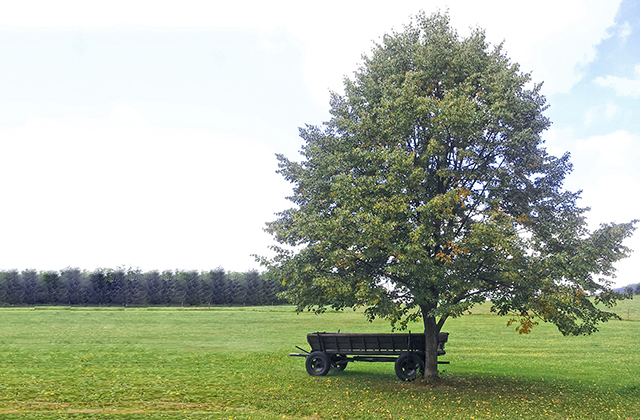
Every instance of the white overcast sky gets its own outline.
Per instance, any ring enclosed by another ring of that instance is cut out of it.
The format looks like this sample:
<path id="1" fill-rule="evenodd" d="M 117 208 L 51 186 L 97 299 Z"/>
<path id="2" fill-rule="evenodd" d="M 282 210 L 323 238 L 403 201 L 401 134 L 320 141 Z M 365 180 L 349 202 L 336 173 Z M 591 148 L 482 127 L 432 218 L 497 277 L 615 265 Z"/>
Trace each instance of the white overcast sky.
<path id="1" fill-rule="evenodd" d="M 182 269 L 243 271 L 258 267 L 251 254 L 267 255 L 271 238 L 261 229 L 286 207 L 290 186 L 276 173 L 276 152 L 296 159 L 301 145 L 297 127 L 327 121 L 329 90 L 341 91 L 343 76 L 350 76 L 377 39 L 393 29 L 399 29 L 421 9 L 428 13 L 449 10 L 453 26 L 464 36 L 475 25 L 485 29 L 491 43 L 503 42 L 508 55 L 537 81 L 543 81 L 553 127 L 545 135 L 550 153 L 571 152 L 574 171 L 564 185 L 571 190 L 584 190 L 581 205 L 592 207 L 588 220 L 593 228 L 604 222 L 624 222 L 639 217 L 637 188 L 640 184 L 640 4 L 634 0 L 543 0 L 535 2 L 497 1 L 253 1 L 20 1 L 0 1 L 0 269 L 59 270 L 68 266 L 91 270 L 100 267 L 136 266 L 144 270 Z M 639 252 L 619 264 L 618 285 L 640 282 L 640 242 L 640 233 L 626 243 Z"/>

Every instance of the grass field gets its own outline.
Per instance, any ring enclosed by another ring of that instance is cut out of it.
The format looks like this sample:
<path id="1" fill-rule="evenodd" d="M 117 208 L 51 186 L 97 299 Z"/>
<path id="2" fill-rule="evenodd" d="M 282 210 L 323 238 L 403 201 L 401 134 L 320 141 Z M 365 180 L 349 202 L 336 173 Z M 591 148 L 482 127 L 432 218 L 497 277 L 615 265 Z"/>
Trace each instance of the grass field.
<path id="1" fill-rule="evenodd" d="M 0 308 L 0 419 L 130 419 L 147 418 L 170 419 L 420 419 L 427 418 L 450 419 L 640 419 L 640 300 L 622 302 L 617 310 L 624 320 L 605 323 L 597 334 L 589 337 L 562 337 L 552 325 L 538 325 L 530 335 L 517 335 L 506 319 L 489 314 L 484 306 L 465 316 L 448 322 L 445 329 L 451 334 L 444 360 L 449 360 L 438 386 L 428 386 L 421 382 L 401 383 L 396 377 L 391 363 L 353 363 L 343 372 L 332 372 L 324 378 L 310 377 L 305 371 L 303 358 L 288 357 L 295 344 L 306 348 L 306 333 L 314 331 L 390 332 L 386 322 L 366 323 L 361 313 L 296 314 L 291 307 L 185 309 L 179 308 L 110 309 L 84 308 Z"/>

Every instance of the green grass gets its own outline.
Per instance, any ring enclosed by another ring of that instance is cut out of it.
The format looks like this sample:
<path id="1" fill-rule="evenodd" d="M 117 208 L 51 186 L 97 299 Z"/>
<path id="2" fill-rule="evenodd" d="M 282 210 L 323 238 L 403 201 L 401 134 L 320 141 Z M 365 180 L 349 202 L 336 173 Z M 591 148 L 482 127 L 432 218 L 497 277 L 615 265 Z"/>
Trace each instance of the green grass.
<path id="1" fill-rule="evenodd" d="M 345 371 L 318 378 L 307 376 L 303 358 L 288 357 L 296 344 L 305 348 L 307 331 L 389 332 L 387 322 L 367 323 L 361 313 L 296 314 L 291 307 L 186 309 L 178 308 L 121 309 L 73 308 L 0 308 L 0 419 L 134 419 L 143 418 L 176 419 L 354 419 L 426 419 L 522 419 L 640 419 L 640 300 L 622 302 L 617 310 L 624 319 L 602 325 L 601 331 L 590 337 L 562 337 L 552 325 L 540 324 L 528 335 L 520 335 L 505 324 L 507 320 L 488 313 L 486 306 L 447 324 L 445 330 L 451 334 L 444 359 L 452 362 L 443 366 L 442 381 L 436 386 L 398 381 L 391 363 L 352 363 Z M 422 329 L 416 324 L 411 330 L 418 332 Z"/>

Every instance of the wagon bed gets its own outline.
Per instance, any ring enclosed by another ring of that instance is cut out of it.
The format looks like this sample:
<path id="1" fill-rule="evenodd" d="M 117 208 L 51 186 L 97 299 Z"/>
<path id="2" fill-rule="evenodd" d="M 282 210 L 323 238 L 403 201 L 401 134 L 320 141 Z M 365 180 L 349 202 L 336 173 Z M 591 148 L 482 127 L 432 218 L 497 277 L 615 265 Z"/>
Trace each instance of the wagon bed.
<path id="1" fill-rule="evenodd" d="M 306 353 L 290 353 L 291 356 L 306 357 L 306 368 L 308 373 L 313 376 L 322 376 L 327 374 L 331 369 L 343 371 L 350 361 L 378 362 L 395 362 L 396 373 L 401 380 L 414 380 L 424 369 L 425 343 L 425 334 L 401 334 L 395 333 L 379 334 L 315 332 L 307 334 L 307 340 L 311 348 L 310 352 L 295 346 Z M 446 354 L 444 347 L 448 339 L 448 333 L 440 333 L 437 355 L 441 356 Z M 449 362 L 437 361 L 442 365 Z"/>
<path id="2" fill-rule="evenodd" d="M 425 346 L 425 336 L 422 334 L 396 334 L 398 333 L 378 334 L 338 333 L 316 332 L 307 335 L 307 340 L 313 351 L 322 351 L 328 353 L 356 355 L 393 355 L 398 356 L 404 352 L 416 351 L 424 352 Z M 448 339 L 448 333 L 440 333 L 438 351 L 438 357 L 445 354 L 444 346 Z"/>

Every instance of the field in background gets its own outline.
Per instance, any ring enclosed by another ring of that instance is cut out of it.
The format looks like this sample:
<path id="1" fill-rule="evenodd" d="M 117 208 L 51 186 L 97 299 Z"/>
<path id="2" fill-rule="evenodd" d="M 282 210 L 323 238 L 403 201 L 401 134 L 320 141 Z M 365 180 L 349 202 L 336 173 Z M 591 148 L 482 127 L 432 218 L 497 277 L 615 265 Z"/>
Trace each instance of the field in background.
<path id="1" fill-rule="evenodd" d="M 588 337 L 563 337 L 552 325 L 540 324 L 528 335 L 518 335 L 505 319 L 488 313 L 486 306 L 447 323 L 445 330 L 451 333 L 444 364 L 441 384 L 432 388 L 420 382 L 402 383 L 394 375 L 393 363 L 352 363 L 345 371 L 318 378 L 307 376 L 302 358 L 288 357 L 295 344 L 305 348 L 308 331 L 389 332 L 389 324 L 379 321 L 369 324 L 359 312 L 296 315 L 292 307 L 103 309 L 95 308 L 0 308 L 0 419 L 135 419 L 139 418 L 184 419 L 226 418 L 231 419 L 353 419 L 413 419 L 432 418 L 447 419 L 540 418 L 563 419 L 640 419 L 640 300 L 622 302 L 616 309 L 624 320 L 605 323 L 598 334 Z M 420 332 L 421 326 L 413 325 L 411 331 Z"/>

